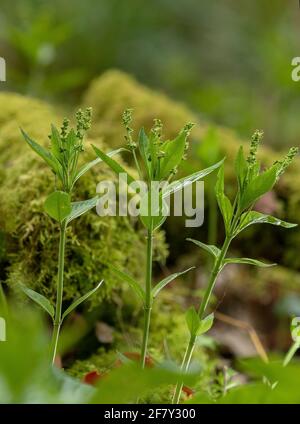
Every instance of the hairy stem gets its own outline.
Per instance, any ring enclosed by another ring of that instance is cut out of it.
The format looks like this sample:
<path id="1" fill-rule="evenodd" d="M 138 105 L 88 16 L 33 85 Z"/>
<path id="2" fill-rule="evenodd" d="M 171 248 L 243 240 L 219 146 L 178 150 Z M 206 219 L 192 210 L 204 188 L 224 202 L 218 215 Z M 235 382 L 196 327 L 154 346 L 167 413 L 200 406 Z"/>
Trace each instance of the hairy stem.
<path id="1" fill-rule="evenodd" d="M 205 293 L 200 305 L 198 312 L 200 319 L 203 319 L 204 314 L 208 305 L 210 301 L 213 290 L 219 274 L 222 268 L 224 259 L 227 253 L 229 246 L 231 242 L 232 238 L 228 236 L 226 236 L 223 246 L 219 255 L 215 260 L 214 264 Z M 193 353 L 195 346 L 196 338 L 195 336 L 191 336 L 185 353 L 181 367 L 181 371 L 185 373 L 188 371 Z M 172 402 L 174 404 L 178 404 L 180 400 L 180 397 L 183 384 L 182 382 L 178 382 L 176 386 Z"/>
<path id="2" fill-rule="evenodd" d="M 50 352 L 51 358 L 51 362 L 54 363 L 57 351 L 61 322 L 62 311 L 63 291 L 64 267 L 65 246 L 66 234 L 66 223 L 64 222 L 61 224 L 60 231 L 59 254 L 58 263 L 57 291 L 56 304 L 54 323 L 52 337 Z"/>

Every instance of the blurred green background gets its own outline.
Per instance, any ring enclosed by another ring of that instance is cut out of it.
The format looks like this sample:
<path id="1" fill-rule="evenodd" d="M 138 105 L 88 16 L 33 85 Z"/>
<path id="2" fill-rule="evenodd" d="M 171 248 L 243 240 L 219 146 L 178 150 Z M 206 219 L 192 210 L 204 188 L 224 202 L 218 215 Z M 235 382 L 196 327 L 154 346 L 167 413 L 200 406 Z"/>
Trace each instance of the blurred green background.
<path id="1" fill-rule="evenodd" d="M 138 0 L 72 0 L 54 0 L 50 1 L 34 0 L 21 0 L 13 3 L 9 0 L 2 0 L 0 15 L 0 53 L 7 60 L 8 82 L 0 88 L 12 90 L 70 104 L 77 100 L 92 78 L 110 68 L 119 68 L 136 76 L 142 83 L 165 92 L 174 98 L 184 101 L 198 113 L 216 123 L 234 128 L 242 136 L 248 136 L 256 128 L 265 128 L 266 142 L 277 148 L 298 144 L 300 97 L 300 84 L 291 80 L 291 58 L 300 55 L 300 12 L 297 0 L 218 0 L 153 0 L 149 2 Z"/>

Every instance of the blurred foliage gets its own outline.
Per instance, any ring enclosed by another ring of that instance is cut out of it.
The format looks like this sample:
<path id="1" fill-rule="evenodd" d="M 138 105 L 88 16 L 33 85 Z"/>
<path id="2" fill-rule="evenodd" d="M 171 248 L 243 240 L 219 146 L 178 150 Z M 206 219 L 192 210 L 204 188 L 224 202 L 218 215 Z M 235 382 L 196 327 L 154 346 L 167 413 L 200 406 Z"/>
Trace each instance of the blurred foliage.
<path id="1" fill-rule="evenodd" d="M 79 381 L 60 369 L 49 367 L 49 335 L 40 314 L 29 309 L 11 304 L 7 313 L 0 308 L 0 314 L 5 316 L 7 328 L 7 341 L 1 342 L 0 357 L 0 403 L 98 403 L 128 403 L 135 402 L 138 396 L 141 402 L 163 403 L 168 401 L 172 392 L 172 388 L 180 376 L 178 368 L 174 362 L 162 361 L 143 370 L 131 360 L 123 362 L 117 359 L 118 365 L 109 369 L 98 364 L 112 364 L 109 354 L 99 350 L 99 357 L 96 368 L 100 377 L 93 387 Z M 253 358 L 241 361 L 236 364 L 238 372 L 226 367 L 215 372 L 210 368 L 209 377 L 198 368 L 192 367 L 191 373 L 184 377 L 184 383 L 192 395 L 187 402 L 194 403 L 257 403 L 261 404 L 272 403 L 300 403 L 298 385 L 300 373 L 300 361 L 293 360 L 287 367 L 283 367 L 281 358 L 277 357 L 267 364 Z M 196 383 L 204 377 L 205 387 Z M 186 395 L 182 400 L 187 400 Z M 87 372 L 85 367 L 82 371 Z"/>
<path id="2" fill-rule="evenodd" d="M 85 402 L 91 397 L 93 390 L 89 387 L 64 374 L 60 370 L 49 367 L 49 341 L 46 329 L 40 315 L 29 310 L 11 305 L 14 312 L 6 316 L 7 338 L 6 342 L 1 342 L 0 355 L 0 403 L 80 403 Z M 4 313 L 0 308 L 1 315 Z"/>
<path id="3" fill-rule="evenodd" d="M 287 367 L 283 367 L 281 358 L 274 359 L 269 363 L 264 363 L 257 359 L 251 358 L 240 363 L 238 367 L 252 379 L 249 384 L 238 385 L 238 387 L 233 388 L 227 392 L 217 400 L 212 400 L 202 394 L 197 395 L 189 402 L 194 403 L 208 403 L 231 404 L 299 404 L 300 398 L 298 387 L 298 383 L 300 375 L 300 361 L 292 361 Z"/>
<path id="4" fill-rule="evenodd" d="M 71 377 L 61 370 L 49 365 L 49 339 L 46 329 L 40 315 L 26 308 L 15 308 L 15 305 L 11 304 L 11 312 L 5 315 L 7 328 L 7 341 L 1 342 L 0 357 L 0 403 L 41 403 L 45 404 L 56 403 L 126 403 L 136 401 L 137 397 L 156 391 L 165 386 L 174 385 L 181 376 L 178 369 L 174 363 L 162 363 L 150 369 L 143 370 L 137 365 L 131 361 L 111 371 L 104 379 L 100 381 L 95 388 Z M 196 374 L 194 373 L 183 377 L 186 384 L 194 384 Z M 4 313 L 0 307 L 0 314 Z M 129 386 L 128 381 L 132 382 Z"/>
<path id="5" fill-rule="evenodd" d="M 92 0 L 80 1 L 54 0 L 50 3 L 43 0 L 23 0 L 13 3 L 8 0 L 2 0 L 0 15 L 0 49 L 8 64 L 8 78 L 7 87 L 44 97 L 61 98 L 66 101 L 79 94 L 91 78 L 112 67 L 118 68 L 133 74 L 143 83 L 160 89 L 188 103 L 198 112 L 220 124 L 235 128 L 242 135 L 248 135 L 257 127 L 265 129 L 267 142 L 279 147 L 298 143 L 297 134 L 300 128 L 298 116 L 300 84 L 291 80 L 291 59 L 299 54 L 300 14 L 297 0 L 275 0 L 247 1 L 222 0 L 215 3 L 209 0 L 154 0 L 150 2 L 135 0 L 120 1 L 116 0 Z"/>

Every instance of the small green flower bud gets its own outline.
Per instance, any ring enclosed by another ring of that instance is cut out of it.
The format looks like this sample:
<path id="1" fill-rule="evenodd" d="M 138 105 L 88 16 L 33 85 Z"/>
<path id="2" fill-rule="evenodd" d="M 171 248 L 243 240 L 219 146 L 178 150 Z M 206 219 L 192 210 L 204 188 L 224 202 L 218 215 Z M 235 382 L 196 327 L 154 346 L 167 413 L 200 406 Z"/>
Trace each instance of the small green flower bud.
<path id="1" fill-rule="evenodd" d="M 70 122 L 69 119 L 65 118 L 64 117 L 63 122 L 61 128 L 61 138 L 64 142 L 65 141 L 68 131 Z"/>
<path id="2" fill-rule="evenodd" d="M 88 108 L 83 112 L 80 108 L 76 113 L 76 124 L 77 122 L 76 129 L 76 136 L 81 142 L 83 139 L 84 133 L 90 128 L 91 124 L 92 112 L 92 108 Z"/>
<path id="3" fill-rule="evenodd" d="M 247 161 L 250 166 L 255 164 L 256 162 L 256 157 L 258 148 L 261 141 L 263 137 L 263 131 L 257 130 L 256 130 L 253 135 L 251 140 L 249 156 L 247 157 Z"/>
<path id="4" fill-rule="evenodd" d="M 195 123 L 190 122 L 188 123 L 184 126 L 183 131 L 186 135 L 187 138 L 189 136 L 192 129 L 195 125 Z"/>
<path id="5" fill-rule="evenodd" d="M 277 179 L 281 176 L 292 162 L 295 156 L 298 154 L 299 150 L 297 147 L 293 147 L 291 148 L 290 148 L 288 153 L 281 161 L 277 161 L 273 164 L 278 166 L 277 177 Z"/>
<path id="6" fill-rule="evenodd" d="M 126 134 L 127 133 L 124 137 L 127 143 L 128 147 L 132 150 L 136 149 L 137 145 L 132 139 L 132 136 L 133 130 L 130 126 L 129 124 L 132 122 L 132 113 L 133 109 L 126 109 L 123 113 L 122 118 L 123 124 L 126 130 Z"/>

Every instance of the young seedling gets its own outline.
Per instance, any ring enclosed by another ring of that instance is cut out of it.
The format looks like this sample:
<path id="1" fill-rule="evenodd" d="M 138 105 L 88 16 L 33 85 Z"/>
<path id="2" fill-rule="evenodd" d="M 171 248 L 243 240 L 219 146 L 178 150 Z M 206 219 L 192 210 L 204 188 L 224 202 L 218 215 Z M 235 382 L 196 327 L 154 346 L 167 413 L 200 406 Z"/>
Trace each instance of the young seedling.
<path id="1" fill-rule="evenodd" d="M 208 245 L 196 240 L 187 239 L 212 255 L 214 263 L 198 312 L 193 306 L 186 312 L 186 319 L 190 335 L 189 341 L 181 367 L 183 373 L 188 370 L 193 353 L 197 337 L 206 332 L 213 326 L 214 314 L 204 315 L 209 304 L 218 276 L 225 265 L 235 263 L 248 264 L 263 267 L 269 267 L 277 264 L 267 264 L 255 259 L 245 258 L 227 258 L 227 253 L 232 240 L 245 229 L 251 225 L 263 223 L 289 228 L 295 227 L 297 225 L 286 222 L 272 216 L 263 214 L 252 209 L 260 197 L 270 191 L 292 161 L 299 149 L 291 148 L 288 154 L 280 161 L 276 162 L 268 169 L 261 172 L 261 166 L 256 156 L 259 144 L 262 139 L 263 133 L 257 130 L 252 138 L 249 155 L 245 159 L 242 145 L 239 150 L 235 162 L 235 169 L 237 180 L 237 192 L 233 204 L 224 192 L 224 164 L 220 167 L 215 188 L 217 202 L 222 215 L 225 229 L 225 239 L 222 247 L 218 248 L 214 245 Z M 182 388 L 182 384 L 178 382 L 173 397 L 173 403 L 179 403 Z"/>
<path id="2" fill-rule="evenodd" d="M 140 131 L 137 142 L 133 140 L 130 124 L 132 120 L 131 110 L 126 110 L 123 115 L 123 123 L 126 129 L 126 142 L 131 153 L 140 179 L 147 187 L 146 194 L 140 196 L 140 219 L 147 232 L 145 283 L 144 288 L 133 278 L 124 272 L 112 267 L 117 276 L 128 283 L 142 302 L 144 310 L 144 325 L 141 352 L 141 366 L 145 367 L 149 335 L 151 312 L 154 300 L 161 290 L 172 281 L 192 268 L 171 275 L 165 278 L 153 287 L 152 276 L 152 268 L 153 238 L 154 234 L 163 224 L 167 216 L 168 207 L 167 200 L 171 194 L 176 192 L 209 174 L 220 166 L 222 162 L 184 178 L 171 182 L 188 148 L 187 139 L 194 124 L 189 123 L 183 128 L 174 140 L 162 141 L 162 124 L 160 120 L 154 120 L 154 126 L 147 135 L 143 127 Z M 107 164 L 117 174 L 126 174 L 128 183 L 136 182 L 134 178 L 117 162 L 93 145 L 96 155 Z M 159 199 L 156 205 L 154 199 Z M 169 184 L 161 184 L 165 181 Z"/>
<path id="3" fill-rule="evenodd" d="M 98 199 L 97 196 L 88 200 L 82 201 L 72 202 L 72 197 L 75 185 L 79 178 L 95 165 L 102 160 L 97 159 L 82 166 L 78 165 L 80 156 L 84 150 L 83 144 L 86 131 L 90 128 L 91 122 L 91 109 L 89 108 L 84 111 L 80 110 L 76 113 L 76 128 L 71 128 L 68 119 L 65 118 L 59 131 L 54 125 L 51 126 L 50 143 L 49 150 L 43 147 L 34 141 L 22 130 L 21 131 L 27 143 L 47 164 L 55 176 L 55 186 L 56 190 L 48 196 L 45 202 L 45 210 L 51 218 L 58 222 L 60 234 L 58 261 L 57 291 L 55 308 L 47 298 L 23 285 L 21 285 L 22 290 L 34 301 L 42 307 L 50 316 L 53 322 L 53 332 L 50 350 L 51 360 L 53 363 L 56 355 L 60 329 L 63 321 L 69 313 L 98 290 L 102 283 L 102 281 L 93 289 L 78 299 L 63 312 L 62 308 L 64 284 L 64 266 L 65 254 L 66 232 L 67 226 L 74 220 L 95 207 Z M 111 152 L 111 155 L 118 153 L 121 149 Z"/>

